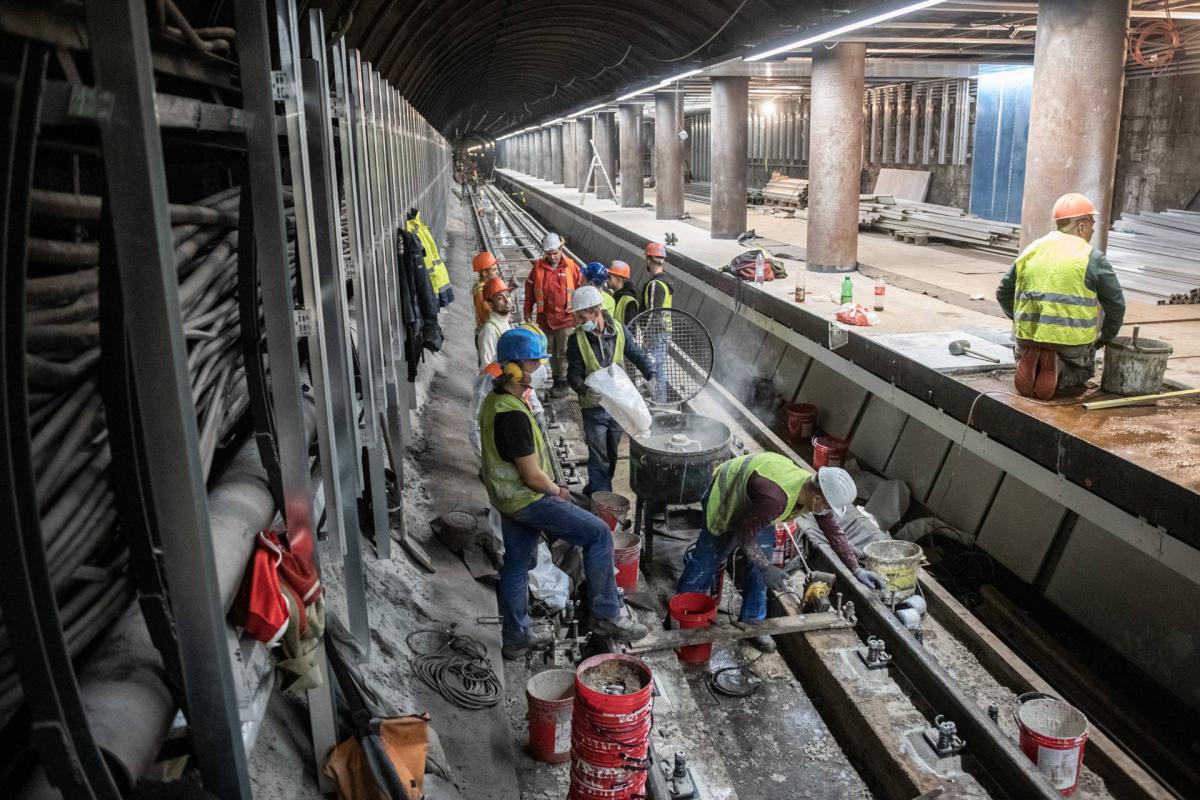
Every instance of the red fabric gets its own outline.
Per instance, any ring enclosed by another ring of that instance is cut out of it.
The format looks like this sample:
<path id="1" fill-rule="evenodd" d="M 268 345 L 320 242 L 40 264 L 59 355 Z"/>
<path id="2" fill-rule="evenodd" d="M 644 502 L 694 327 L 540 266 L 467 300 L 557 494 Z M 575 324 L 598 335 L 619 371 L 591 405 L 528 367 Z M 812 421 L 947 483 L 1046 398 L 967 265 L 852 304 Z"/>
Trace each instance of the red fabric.
<path id="1" fill-rule="evenodd" d="M 572 286 L 577 287 L 583 285 L 582 277 L 578 267 L 572 259 L 563 254 L 557 269 L 553 267 L 543 258 L 536 262 L 525 283 L 524 315 L 526 319 L 532 318 L 537 299 L 537 283 L 540 275 L 544 306 L 544 312 L 538 312 L 536 319 L 538 324 L 544 331 L 555 331 L 574 328 L 575 323 L 569 300 L 568 274 L 570 277 Z"/>
<path id="2" fill-rule="evenodd" d="M 283 552 L 278 543 L 264 542 L 260 535 L 257 547 L 252 557 L 250 568 L 245 575 L 233 613 L 235 624 L 241 625 L 247 633 L 266 645 L 274 644 L 285 633 L 288 623 L 288 607 L 282 592 L 281 581 L 278 568 Z"/>
<path id="3" fill-rule="evenodd" d="M 1029 346 L 1023 349 L 1014 378 L 1014 385 L 1019 394 L 1041 400 L 1049 400 L 1054 396 L 1058 381 L 1058 360 L 1056 352 L 1048 348 Z"/>

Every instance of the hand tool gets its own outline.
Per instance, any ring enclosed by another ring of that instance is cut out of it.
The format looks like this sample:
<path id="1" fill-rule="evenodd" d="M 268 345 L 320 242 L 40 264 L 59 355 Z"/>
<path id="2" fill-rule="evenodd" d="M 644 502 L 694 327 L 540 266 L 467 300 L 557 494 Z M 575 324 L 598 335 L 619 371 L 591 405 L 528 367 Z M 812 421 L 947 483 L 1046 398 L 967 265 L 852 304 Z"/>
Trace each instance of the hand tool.
<path id="1" fill-rule="evenodd" d="M 1000 360 L 994 357 L 972 350 L 968 340 L 955 340 L 949 343 L 949 352 L 953 355 L 970 355 L 994 363 L 999 364 Z"/>

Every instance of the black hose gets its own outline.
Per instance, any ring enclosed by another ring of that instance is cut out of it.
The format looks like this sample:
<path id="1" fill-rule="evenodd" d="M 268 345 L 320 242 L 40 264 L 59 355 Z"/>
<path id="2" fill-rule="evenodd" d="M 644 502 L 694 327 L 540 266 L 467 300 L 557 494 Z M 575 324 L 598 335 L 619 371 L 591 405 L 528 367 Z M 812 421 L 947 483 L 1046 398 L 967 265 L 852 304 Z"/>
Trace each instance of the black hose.
<path id="1" fill-rule="evenodd" d="M 477 710 L 495 706 L 502 697 L 501 682 L 492 667 L 485 647 L 473 637 L 437 629 L 426 629 L 412 632 L 406 638 L 406 643 L 413 652 L 412 667 L 418 678 L 445 699 L 464 709 Z M 413 646 L 412 638 L 421 635 L 443 636 L 446 640 L 435 651 L 422 653 Z"/>

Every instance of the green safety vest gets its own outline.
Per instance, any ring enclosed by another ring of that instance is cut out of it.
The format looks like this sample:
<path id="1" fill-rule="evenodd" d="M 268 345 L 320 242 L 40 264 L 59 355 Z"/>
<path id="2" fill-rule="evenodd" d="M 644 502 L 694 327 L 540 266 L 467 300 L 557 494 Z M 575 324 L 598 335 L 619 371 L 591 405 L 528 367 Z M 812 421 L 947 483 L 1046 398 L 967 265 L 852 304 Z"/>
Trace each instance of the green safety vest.
<path id="1" fill-rule="evenodd" d="M 1091 244 L 1075 235 L 1054 231 L 1032 243 L 1017 259 L 1014 310 L 1014 334 L 1016 338 L 1057 345 L 1086 345 L 1096 340 L 1099 317 L 1099 306 L 1096 293 L 1086 287 L 1085 276 L 1092 249 Z"/>
<path id="2" fill-rule="evenodd" d="M 419 213 L 405 223 L 407 230 L 418 238 L 424 251 L 424 262 L 435 294 L 440 295 L 448 287 L 450 282 L 445 264 L 439 253 L 436 243 L 428 226 L 424 224 Z"/>
<path id="3" fill-rule="evenodd" d="M 503 459 L 495 448 L 494 427 L 496 414 L 512 411 L 520 411 L 528 418 L 534 441 L 534 450 L 540 467 L 547 475 L 552 474 L 549 452 L 542 433 L 526 403 L 521 399 L 507 392 L 489 392 L 482 406 L 480 414 L 481 455 L 482 459 L 481 476 L 491 503 L 502 514 L 513 514 L 547 495 L 527 487 L 520 478 L 516 465 Z"/>
<path id="4" fill-rule="evenodd" d="M 616 302 L 613 296 L 607 291 L 602 289 L 600 293 L 601 295 L 601 305 L 602 309 L 611 315 L 615 312 Z"/>
<path id="5" fill-rule="evenodd" d="M 593 349 L 587 339 L 587 333 L 580 327 L 576 327 L 575 336 L 586 371 L 585 377 L 602 368 Z M 624 326 L 620 323 L 612 320 L 611 316 L 605 323 L 614 325 L 616 332 L 616 342 L 611 363 L 621 365 L 624 359 L 625 337 Z"/>
<path id="6" fill-rule="evenodd" d="M 747 501 L 746 485 L 752 475 L 757 474 L 779 485 L 785 492 L 787 499 L 785 511 L 774 522 L 782 522 L 794 516 L 799 493 L 804 484 L 812 474 L 796 465 L 791 459 L 776 453 L 761 453 L 736 457 L 719 465 L 714 471 L 705 509 L 707 530 L 714 535 L 723 535 L 729 532 L 729 527 L 740 508 Z"/>
<path id="7" fill-rule="evenodd" d="M 654 307 L 651 302 L 651 287 L 654 282 L 660 282 L 664 289 L 664 301 L 660 307 L 668 309 L 672 308 L 672 295 L 670 287 L 666 281 L 656 276 L 648 281 L 643 288 L 642 293 L 642 308 L 649 309 Z"/>
<path id="8" fill-rule="evenodd" d="M 615 311 L 613 315 L 615 320 L 620 323 L 626 322 L 626 312 L 629 305 L 637 302 L 636 296 L 625 294 L 615 301 Z"/>

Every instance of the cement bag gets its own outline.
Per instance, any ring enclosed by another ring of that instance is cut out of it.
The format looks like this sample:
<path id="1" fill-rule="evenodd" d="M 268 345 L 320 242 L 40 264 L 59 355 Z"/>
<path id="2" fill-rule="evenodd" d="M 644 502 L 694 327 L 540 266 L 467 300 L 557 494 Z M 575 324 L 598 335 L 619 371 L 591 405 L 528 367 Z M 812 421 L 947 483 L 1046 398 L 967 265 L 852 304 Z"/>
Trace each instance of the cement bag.
<path id="1" fill-rule="evenodd" d="M 620 366 L 613 364 L 594 372 L 585 379 L 586 386 L 598 395 L 600 404 L 617 422 L 623 430 L 633 436 L 642 435 L 649 432 L 652 423 L 651 414 L 643 398 L 625 372 Z"/>
<path id="2" fill-rule="evenodd" d="M 564 609 L 568 599 L 570 584 L 567 574 L 554 565 L 549 548 L 545 542 L 540 541 L 537 550 L 537 564 L 528 574 L 530 591 L 534 597 L 541 601 L 552 611 L 558 611 Z"/>

